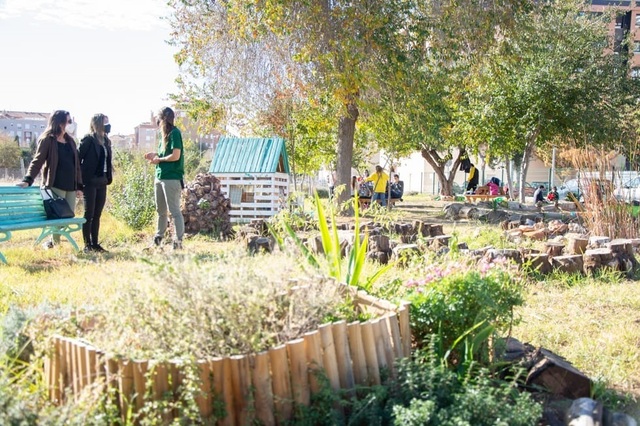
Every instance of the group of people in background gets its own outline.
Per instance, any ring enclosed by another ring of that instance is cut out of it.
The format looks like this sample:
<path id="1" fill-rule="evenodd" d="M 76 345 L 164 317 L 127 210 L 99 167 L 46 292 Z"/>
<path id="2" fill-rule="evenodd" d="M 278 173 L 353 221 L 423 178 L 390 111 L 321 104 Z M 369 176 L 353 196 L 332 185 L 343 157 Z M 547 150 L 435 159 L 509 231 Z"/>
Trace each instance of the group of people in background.
<path id="1" fill-rule="evenodd" d="M 107 188 L 113 181 L 113 159 L 111 142 L 108 137 L 111 127 L 108 116 L 101 113 L 95 114 L 90 120 L 90 132 L 83 137 L 78 146 L 72 134 L 77 130 L 70 113 L 63 110 L 55 110 L 49 118 L 47 127 L 40 137 L 32 160 L 22 181 L 16 185 L 23 187 L 31 186 L 35 182 L 35 178 L 42 172 L 42 185 L 59 197 L 64 198 L 71 208 L 75 211 L 77 197 L 83 197 L 85 223 L 82 229 L 84 244 L 84 252 L 104 253 L 108 251 L 101 245 L 99 236 L 101 216 L 106 202 Z M 181 132 L 174 126 L 175 114 L 171 108 L 165 107 L 159 111 L 156 123 L 159 127 L 161 136 L 157 151 L 145 153 L 145 158 L 148 162 L 155 165 L 155 202 L 158 219 L 153 245 L 160 246 L 168 225 L 168 211 L 172 215 L 175 230 L 173 249 L 181 249 L 184 230 L 184 220 L 180 207 L 180 196 L 183 185 L 184 165 L 183 145 Z M 54 235 L 51 240 L 45 243 L 45 248 L 51 248 L 60 243 L 59 235 Z"/>
<path id="2" fill-rule="evenodd" d="M 359 198 L 370 198 L 371 203 L 376 202 L 383 206 L 387 206 L 387 195 L 392 199 L 401 199 L 404 192 L 404 184 L 400 179 L 398 174 L 394 173 L 392 182 L 389 181 L 389 175 L 385 172 L 383 167 L 378 165 L 373 173 L 363 178 L 352 176 L 351 189 L 354 196 L 357 194 Z"/>

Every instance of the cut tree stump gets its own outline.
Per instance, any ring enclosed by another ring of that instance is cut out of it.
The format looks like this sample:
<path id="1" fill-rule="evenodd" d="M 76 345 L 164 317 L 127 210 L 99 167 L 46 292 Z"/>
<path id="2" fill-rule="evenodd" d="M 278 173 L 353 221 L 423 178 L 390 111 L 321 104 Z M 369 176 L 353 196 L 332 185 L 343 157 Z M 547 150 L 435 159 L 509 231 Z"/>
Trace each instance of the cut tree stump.
<path id="1" fill-rule="evenodd" d="M 567 239 L 566 252 L 568 254 L 583 254 L 587 249 L 589 241 L 587 238 L 571 237 Z"/>
<path id="2" fill-rule="evenodd" d="M 549 255 L 546 253 L 531 253 L 524 256 L 525 263 L 529 262 L 531 269 L 532 269 L 542 274 L 547 274 L 551 272 L 552 266 L 549 260 Z"/>
<path id="3" fill-rule="evenodd" d="M 441 224 L 431 224 L 429 230 L 430 234 L 430 237 L 435 237 L 444 235 L 443 229 L 443 225 Z"/>
<path id="4" fill-rule="evenodd" d="M 591 274 L 602 268 L 607 266 L 617 269 L 618 262 L 614 260 L 613 252 L 608 248 L 599 248 L 595 249 L 590 249 L 585 252 L 583 256 L 583 269 L 586 274 Z"/>
<path id="5" fill-rule="evenodd" d="M 522 255 L 519 250 L 511 249 L 490 249 L 486 251 L 484 256 L 485 260 L 491 262 L 495 259 L 501 257 L 512 260 L 518 265 L 522 265 Z"/>
<path id="6" fill-rule="evenodd" d="M 552 258 L 554 257 L 561 256 L 565 245 L 561 243 L 553 242 L 548 242 L 546 243 L 545 244 L 546 250 L 545 250 L 548 255 Z"/>
<path id="7" fill-rule="evenodd" d="M 526 384 L 539 386 L 545 388 L 555 395 L 561 395 L 565 397 L 574 399 L 584 397 L 589 397 L 591 388 L 591 380 L 585 375 L 574 367 L 563 358 L 541 347 L 534 356 L 534 363 L 527 376 Z"/>
<path id="8" fill-rule="evenodd" d="M 567 273 L 574 273 L 583 271 L 583 257 L 580 255 L 566 255 L 562 256 L 553 257 L 551 261 L 553 268 L 561 271 Z"/>
<path id="9" fill-rule="evenodd" d="M 479 212 L 477 208 L 476 207 L 468 206 L 463 206 L 458 213 L 459 216 L 466 219 L 475 219 L 479 216 Z"/>
<path id="10" fill-rule="evenodd" d="M 595 248 L 603 247 L 608 243 L 611 241 L 609 237 L 605 236 L 593 236 L 589 238 L 589 246 Z"/>
<path id="11" fill-rule="evenodd" d="M 615 239 L 610 242 L 605 244 L 605 247 L 609 248 L 614 254 L 623 254 L 628 256 L 632 256 L 634 255 L 632 243 L 631 239 Z"/>

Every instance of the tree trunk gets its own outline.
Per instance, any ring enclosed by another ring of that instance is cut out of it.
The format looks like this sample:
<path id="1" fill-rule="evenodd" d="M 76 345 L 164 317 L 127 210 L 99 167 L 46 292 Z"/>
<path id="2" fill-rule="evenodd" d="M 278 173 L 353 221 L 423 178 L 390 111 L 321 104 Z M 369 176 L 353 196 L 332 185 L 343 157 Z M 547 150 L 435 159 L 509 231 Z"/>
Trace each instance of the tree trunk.
<path id="1" fill-rule="evenodd" d="M 351 197 L 351 172 L 353 153 L 355 126 L 359 113 L 355 100 L 352 99 L 346 106 L 346 113 L 339 121 L 337 148 L 336 173 L 336 185 L 345 185 L 345 190 L 340 193 L 338 199 L 339 204 L 348 201 Z"/>
<path id="2" fill-rule="evenodd" d="M 519 192 L 518 196 L 521 203 L 525 201 L 525 188 L 526 178 L 528 170 L 530 160 L 539 134 L 539 130 L 537 129 L 527 138 L 527 142 L 523 153 L 522 160 L 520 167 L 519 176 Z"/>
<path id="3" fill-rule="evenodd" d="M 428 162 L 435 172 L 440 184 L 440 195 L 447 196 L 453 195 L 453 181 L 455 180 L 455 176 L 461 161 L 460 159 L 462 151 L 460 149 L 458 153 L 448 177 L 445 172 L 446 161 L 440 156 L 436 150 L 432 149 L 422 149 L 421 152 L 422 157 Z"/>
<path id="4" fill-rule="evenodd" d="M 505 164 L 505 169 L 507 182 L 507 186 L 509 193 L 509 199 L 514 200 L 515 200 L 515 197 L 513 191 L 513 184 L 511 176 L 511 162 L 508 156 L 506 156 L 504 160 Z"/>

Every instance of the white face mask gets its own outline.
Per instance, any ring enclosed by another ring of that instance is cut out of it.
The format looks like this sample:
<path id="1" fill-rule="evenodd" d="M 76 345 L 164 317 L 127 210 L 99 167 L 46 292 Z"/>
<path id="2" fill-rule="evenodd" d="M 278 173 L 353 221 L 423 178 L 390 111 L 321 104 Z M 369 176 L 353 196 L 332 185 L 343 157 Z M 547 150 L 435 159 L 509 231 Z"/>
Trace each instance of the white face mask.
<path id="1" fill-rule="evenodd" d="M 76 128 L 76 123 L 74 122 L 70 124 L 68 124 L 66 125 L 65 130 L 67 134 L 71 135 L 75 132 Z"/>

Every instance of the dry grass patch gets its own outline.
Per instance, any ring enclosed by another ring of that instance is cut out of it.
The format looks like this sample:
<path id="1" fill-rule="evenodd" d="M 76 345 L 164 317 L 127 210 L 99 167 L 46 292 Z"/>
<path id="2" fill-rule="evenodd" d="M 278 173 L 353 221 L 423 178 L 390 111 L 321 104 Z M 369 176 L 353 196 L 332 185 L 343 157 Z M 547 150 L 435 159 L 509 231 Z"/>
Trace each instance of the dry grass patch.
<path id="1" fill-rule="evenodd" d="M 513 329 L 513 335 L 520 340 L 547 348 L 564 357 L 594 380 L 600 381 L 617 390 L 640 397 L 640 355 L 637 348 L 640 343 L 640 282 L 609 280 L 601 279 L 584 279 L 582 283 L 571 287 L 539 283 L 529 289 L 525 305 L 516 310 L 523 320 Z M 640 413 L 640 406 L 634 401 L 631 408 L 636 414 Z"/>

